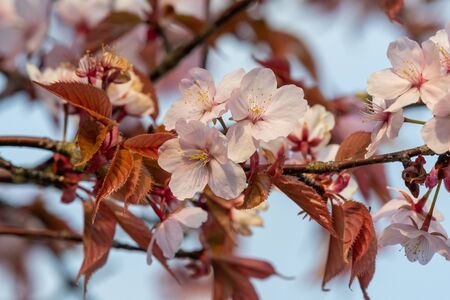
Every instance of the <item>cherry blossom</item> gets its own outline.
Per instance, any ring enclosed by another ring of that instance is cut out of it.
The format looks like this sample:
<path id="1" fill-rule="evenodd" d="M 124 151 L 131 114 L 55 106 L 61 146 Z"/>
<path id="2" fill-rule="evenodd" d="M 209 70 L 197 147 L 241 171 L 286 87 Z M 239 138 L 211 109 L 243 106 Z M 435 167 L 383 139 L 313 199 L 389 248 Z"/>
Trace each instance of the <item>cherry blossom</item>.
<path id="1" fill-rule="evenodd" d="M 365 121 L 372 121 L 375 123 L 371 138 L 371 144 L 367 147 L 366 158 L 372 156 L 378 148 L 381 143 L 388 139 L 392 139 L 397 137 L 404 120 L 403 114 L 403 110 L 400 108 L 394 111 L 390 109 L 390 105 L 394 102 L 375 97 L 374 97 L 370 103 L 368 104 L 369 112 L 365 112 Z"/>
<path id="2" fill-rule="evenodd" d="M 189 121 L 181 120 L 177 122 L 175 127 L 179 137 L 165 142 L 159 149 L 159 157 L 158 162 L 161 167 L 172 174 L 169 185 L 174 195 L 181 200 L 188 198 L 192 198 L 197 192 L 201 192 L 207 184 L 214 194 L 225 199 L 233 199 L 240 195 L 246 185 L 246 179 L 245 174 L 242 168 L 227 157 L 227 138 L 215 128 L 210 128 L 201 122 L 193 120 Z"/>
<path id="3" fill-rule="evenodd" d="M 393 188 L 389 188 L 399 193 L 399 197 L 394 198 L 387 202 L 373 217 L 374 222 L 375 222 L 383 218 L 389 218 L 392 223 L 398 223 L 409 224 L 413 220 L 418 224 L 423 222 L 429 209 L 427 203 L 426 204 L 428 194 L 418 198 L 414 197 L 411 193 L 406 190 Z M 443 229 L 439 222 L 444 220 L 444 216 L 440 212 L 435 209 L 433 213 L 433 220 L 430 226 L 435 231 L 443 231 Z"/>
<path id="4" fill-rule="evenodd" d="M 173 104 L 166 114 L 164 121 L 167 130 L 171 130 L 175 128 L 176 122 L 181 119 L 190 120 L 198 120 L 206 124 L 212 120 L 221 116 L 226 110 L 225 106 L 231 95 L 234 90 L 239 87 L 240 83 L 245 72 L 242 68 L 226 75 L 216 89 L 212 76 L 207 70 L 199 68 L 194 68 L 189 71 L 189 77 L 181 80 L 179 87 L 182 94 L 182 98 Z"/>
<path id="5" fill-rule="evenodd" d="M 143 116 L 149 115 L 154 112 L 155 107 L 151 95 L 143 94 L 143 84 L 137 75 L 133 72 L 129 72 L 130 80 L 124 83 L 111 83 L 107 89 L 107 93 L 112 104 L 116 106 L 123 106 L 126 113 L 130 115 Z"/>
<path id="6" fill-rule="evenodd" d="M 405 37 L 401 37 L 390 44 L 387 53 L 389 59 L 393 67 L 373 73 L 368 80 L 368 93 L 373 96 L 385 99 L 395 99 L 394 103 L 387 110 L 393 112 L 403 107 L 418 102 L 420 98 L 431 110 L 435 103 L 441 99 L 447 92 L 449 84 L 449 77 L 442 74 L 439 59 L 439 52 L 433 41 L 427 41 L 422 44 L 422 49 L 418 43 Z"/>
<path id="7" fill-rule="evenodd" d="M 250 209 L 240 209 L 232 208 L 231 211 L 232 226 L 237 232 L 243 235 L 251 235 L 252 233 L 251 226 L 259 227 L 263 226 L 264 222 L 262 218 L 259 214 L 263 211 L 265 211 L 269 208 L 266 202 L 262 202 L 262 203 L 255 207 Z"/>
<path id="8" fill-rule="evenodd" d="M 48 18 L 50 11 L 50 1 L 46 0 L 41 1 L 27 0 L 15 0 L 13 1 L 1 1 L 0 6 L 0 35 L 4 42 L 0 43 L 0 56 L 6 64 L 4 67 L 9 68 L 13 67 L 16 56 L 22 52 L 31 53 L 38 49 L 44 41 L 48 28 Z"/>
<path id="9" fill-rule="evenodd" d="M 335 125 L 335 120 L 333 114 L 327 111 L 323 105 L 315 105 L 306 111 L 305 115 L 298 120 L 297 127 L 289 134 L 288 139 L 290 142 L 290 149 L 295 152 L 299 152 L 304 155 L 316 156 L 321 149 L 329 143 L 331 136 L 331 131 Z"/>
<path id="10" fill-rule="evenodd" d="M 431 260 L 435 253 L 440 254 L 448 260 L 450 259 L 450 246 L 448 246 L 448 242 L 447 235 L 440 232 L 429 232 L 419 229 L 414 225 L 399 223 L 393 223 L 383 230 L 379 238 L 379 246 L 382 247 L 398 244 L 402 245 L 405 249 L 405 253 L 409 261 L 414 262 L 418 260 L 420 264 L 425 265 Z"/>
<path id="11" fill-rule="evenodd" d="M 185 232 L 191 229 L 197 229 L 206 221 L 208 216 L 207 212 L 200 208 L 196 207 L 186 207 L 178 210 L 171 214 L 155 227 L 152 238 L 149 244 L 147 252 L 147 262 L 150 266 L 152 262 L 152 256 L 153 246 L 155 242 L 161 249 L 165 257 L 170 259 L 175 257 L 175 255 L 180 248 Z"/>
<path id="12" fill-rule="evenodd" d="M 437 153 L 440 154 L 444 153 L 450 150 L 450 133 L 449 129 L 450 123 L 450 95 L 448 95 L 443 99 L 441 100 L 434 106 L 433 111 L 434 117 L 426 122 L 426 123 L 421 130 L 421 134 L 427 146 Z"/>
<path id="13" fill-rule="evenodd" d="M 449 38 L 450 28 L 450 24 L 448 24 L 445 29 L 439 30 L 435 35 L 430 38 L 431 41 L 435 43 L 439 51 L 439 56 L 441 65 L 444 71 L 444 72 L 449 73 L 450 71 L 450 47 Z"/>
<path id="14" fill-rule="evenodd" d="M 256 151 L 259 141 L 268 142 L 280 137 L 285 137 L 289 135 L 295 127 L 299 117 L 304 115 L 308 107 L 307 103 L 304 98 L 303 90 L 297 86 L 291 85 L 286 85 L 277 89 L 277 83 L 275 75 L 272 70 L 265 68 L 255 68 L 243 77 L 240 88 L 234 92 L 232 97 L 228 102 L 228 106 L 231 111 L 232 117 L 237 123 L 228 130 L 227 137 L 229 141 L 228 155 L 233 160 L 237 162 L 244 162 Z"/>

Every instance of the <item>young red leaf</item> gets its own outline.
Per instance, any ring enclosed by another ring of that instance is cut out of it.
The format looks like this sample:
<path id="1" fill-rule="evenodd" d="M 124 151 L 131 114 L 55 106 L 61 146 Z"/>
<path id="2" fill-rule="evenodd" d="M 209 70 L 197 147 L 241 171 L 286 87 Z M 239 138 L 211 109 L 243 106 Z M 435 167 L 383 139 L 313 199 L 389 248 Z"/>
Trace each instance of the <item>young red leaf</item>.
<path id="1" fill-rule="evenodd" d="M 83 112 L 80 116 L 80 120 L 79 127 L 77 135 L 77 142 L 80 149 L 80 158 L 76 165 L 81 165 L 87 162 L 97 153 L 106 137 L 109 128 L 98 122 L 87 114 Z"/>
<path id="2" fill-rule="evenodd" d="M 213 299 L 216 300 L 232 299 L 233 300 L 258 300 L 259 298 L 249 278 L 246 276 L 233 269 L 229 266 L 225 264 L 217 262 L 213 262 L 214 276 L 214 292 Z M 216 281 L 220 281 L 217 284 Z"/>
<path id="3" fill-rule="evenodd" d="M 138 16 L 129 12 L 121 11 L 111 13 L 102 20 L 90 31 L 86 37 L 85 50 L 88 51 L 94 52 L 100 49 L 104 46 L 112 43 L 119 38 L 128 33 L 139 24 L 143 23 L 143 20 Z"/>
<path id="4" fill-rule="evenodd" d="M 355 225 L 360 228 L 351 246 L 351 253 L 352 267 L 349 285 L 350 285 L 355 277 L 359 278 L 360 285 L 363 291 L 365 298 L 368 299 L 366 291 L 375 271 L 375 261 L 377 253 L 377 241 L 374 227 L 371 215 L 367 208 L 363 204 L 352 201 L 347 201 L 343 206 L 345 217 L 344 245 L 347 243 L 346 235 L 348 226 L 353 228 L 348 231 L 354 231 Z M 344 255 L 346 254 L 344 246 Z M 353 234 L 351 234 L 351 238 L 353 238 Z"/>
<path id="5" fill-rule="evenodd" d="M 84 257 L 82 265 L 77 276 L 77 281 L 83 274 L 85 277 L 84 284 L 85 290 L 90 277 L 94 272 L 106 263 L 110 249 L 112 245 L 115 231 L 116 220 L 111 210 L 105 205 L 101 204 L 96 215 L 96 223 L 92 222 L 94 214 L 93 203 L 86 201 L 83 202 L 84 214 L 84 226 L 83 239 Z"/>
<path id="6" fill-rule="evenodd" d="M 151 189 L 152 185 L 152 178 L 148 170 L 144 167 L 142 162 L 143 160 L 140 155 L 135 154 L 133 157 L 133 162 L 132 169 L 128 178 L 124 185 L 120 189 L 115 192 L 114 197 L 119 200 L 123 200 L 126 208 L 128 204 L 138 204 L 145 203 L 143 199 Z"/>
<path id="7" fill-rule="evenodd" d="M 348 263 L 344 259 L 344 247 L 343 243 L 344 237 L 344 211 L 340 205 L 333 204 L 332 209 L 332 215 L 333 227 L 336 233 L 336 237 L 330 235 L 327 258 L 322 282 L 322 289 L 325 290 L 325 284 L 344 270 L 348 267 Z"/>
<path id="8" fill-rule="evenodd" d="M 273 275 L 277 275 L 275 268 L 269 263 L 265 261 L 255 259 L 245 258 L 233 256 L 214 256 L 213 260 L 220 262 L 226 263 L 231 268 L 241 274 L 245 276 L 254 278 L 263 279 L 267 278 Z"/>
<path id="9" fill-rule="evenodd" d="M 133 167 L 133 158 L 131 152 L 125 149 L 118 148 L 115 154 L 107 173 L 104 178 L 101 186 L 97 194 L 96 201 L 97 208 L 102 200 L 107 197 L 112 193 L 120 188 L 126 181 Z"/>
<path id="10" fill-rule="evenodd" d="M 263 172 L 256 172 L 252 177 L 247 187 L 244 191 L 245 199 L 244 197 L 244 202 L 241 206 L 237 208 L 241 209 L 250 209 L 255 207 L 259 205 L 266 200 L 270 192 L 272 182 L 270 177 L 267 173 Z"/>
<path id="11" fill-rule="evenodd" d="M 378 0 L 379 4 L 385 12 L 391 21 L 399 21 L 398 17 L 404 5 L 404 1 L 402 0 Z"/>
<path id="12" fill-rule="evenodd" d="M 361 193 L 366 200 L 370 200 L 372 190 L 384 204 L 391 199 L 389 192 L 387 188 L 388 184 L 387 182 L 385 166 L 381 164 L 375 164 L 373 165 L 359 167 L 353 170 L 353 175 L 354 175 Z"/>
<path id="13" fill-rule="evenodd" d="M 105 125 L 110 125 L 113 121 L 111 120 L 112 108 L 111 104 L 107 95 L 104 91 L 91 85 L 77 82 L 56 82 L 48 85 L 37 82 L 33 82 L 38 85 L 59 97 L 65 100 L 74 107 L 84 110 L 95 119 L 101 122 Z"/>
<path id="14" fill-rule="evenodd" d="M 367 152 L 366 148 L 371 142 L 371 134 L 372 133 L 368 132 L 359 131 L 352 134 L 345 139 L 341 144 L 336 155 L 336 161 L 340 161 L 350 159 L 357 159 L 364 158 L 365 153 Z"/>
<path id="15" fill-rule="evenodd" d="M 158 148 L 165 142 L 170 139 L 174 138 L 174 135 L 170 133 L 154 133 L 152 134 L 143 134 L 135 136 L 126 140 L 123 145 L 126 148 L 145 157 L 152 159 L 158 159 Z"/>
<path id="16" fill-rule="evenodd" d="M 336 235 L 327 206 L 326 201 L 311 187 L 300 181 L 296 178 L 292 176 L 281 176 L 273 178 L 273 183 L 284 193 L 291 199 L 304 211 L 313 219 L 333 235 Z"/>

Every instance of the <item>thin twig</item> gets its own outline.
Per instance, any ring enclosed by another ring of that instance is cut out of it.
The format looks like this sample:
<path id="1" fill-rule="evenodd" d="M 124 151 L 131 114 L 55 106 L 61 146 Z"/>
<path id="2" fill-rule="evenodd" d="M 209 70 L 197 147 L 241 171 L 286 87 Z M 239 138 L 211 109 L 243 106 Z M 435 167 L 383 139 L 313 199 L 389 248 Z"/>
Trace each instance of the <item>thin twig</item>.
<path id="1" fill-rule="evenodd" d="M 17 136 L 0 136 L 0 146 L 14 146 L 35 148 L 47 150 L 58 153 L 70 156 L 71 154 L 71 145 L 60 141 L 56 141 L 48 138 L 39 137 Z"/>
<path id="2" fill-rule="evenodd" d="M 29 239 L 36 240 L 51 240 L 81 243 L 84 241 L 81 235 L 76 234 L 64 231 L 58 231 L 43 229 L 35 229 L 12 227 L 0 227 L 0 235 L 7 236 L 12 236 Z M 120 249 L 131 251 L 146 252 L 147 250 L 140 247 L 116 241 L 113 241 L 111 248 Z M 198 258 L 204 252 L 202 250 L 187 252 L 181 250 L 177 252 L 176 257 L 183 258 Z"/>
<path id="3" fill-rule="evenodd" d="M 294 175 L 308 173 L 320 174 L 332 172 L 339 172 L 343 170 L 350 169 L 362 166 L 384 163 L 401 161 L 420 155 L 436 155 L 433 151 L 425 145 L 422 146 L 391 153 L 378 155 L 365 159 L 360 159 L 336 162 L 313 162 L 308 164 L 298 165 L 285 165 L 284 168 L 285 174 Z"/>
<path id="4" fill-rule="evenodd" d="M 50 186 L 61 187 L 67 184 L 74 183 L 70 181 L 70 180 L 63 176 L 56 175 L 52 173 L 34 169 L 30 169 L 16 166 L 4 159 L 0 158 L 0 168 L 8 171 L 11 175 L 11 183 L 26 183 L 30 182 L 45 186 Z"/>
<path id="5" fill-rule="evenodd" d="M 257 0 L 244 0 L 237 2 L 233 5 L 227 10 L 215 21 L 196 36 L 192 40 L 185 44 L 178 47 L 168 54 L 159 66 L 154 69 L 150 74 L 149 77 L 152 81 L 156 81 L 165 74 L 172 69 L 185 57 L 194 49 L 199 45 L 206 41 L 210 37 L 216 32 L 224 26 L 230 20 L 240 12 L 244 10 Z"/>

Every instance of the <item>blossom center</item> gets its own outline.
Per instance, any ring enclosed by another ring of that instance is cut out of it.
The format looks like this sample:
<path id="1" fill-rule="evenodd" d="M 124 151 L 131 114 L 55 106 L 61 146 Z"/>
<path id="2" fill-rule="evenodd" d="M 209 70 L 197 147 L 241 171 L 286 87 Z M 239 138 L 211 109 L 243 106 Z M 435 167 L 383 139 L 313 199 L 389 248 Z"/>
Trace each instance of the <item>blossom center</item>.
<path id="1" fill-rule="evenodd" d="M 200 153 L 190 154 L 188 157 L 189 160 L 195 161 L 199 161 L 203 163 L 204 165 L 208 163 L 210 159 L 210 157 L 206 152 L 202 152 Z"/>
<path id="2" fill-rule="evenodd" d="M 401 74 L 412 83 L 414 87 L 419 88 L 427 81 L 423 76 L 422 72 L 420 72 L 412 62 L 408 61 L 405 62 L 406 67 L 405 68 L 401 70 Z"/>

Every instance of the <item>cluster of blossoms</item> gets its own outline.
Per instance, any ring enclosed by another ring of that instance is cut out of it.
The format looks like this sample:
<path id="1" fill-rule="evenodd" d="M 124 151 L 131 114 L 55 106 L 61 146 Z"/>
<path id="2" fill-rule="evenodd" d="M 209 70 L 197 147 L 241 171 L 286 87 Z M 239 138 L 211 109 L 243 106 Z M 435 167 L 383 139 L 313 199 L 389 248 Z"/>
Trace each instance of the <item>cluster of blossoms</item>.
<path id="1" fill-rule="evenodd" d="M 396 138 L 404 121 L 402 108 L 420 101 L 432 112 L 434 117 L 425 124 L 421 131 L 425 143 L 434 151 L 440 154 L 450 150 L 450 136 L 448 129 L 450 122 L 449 98 L 450 94 L 450 80 L 449 69 L 450 53 L 449 38 L 450 28 L 439 31 L 432 37 L 421 45 L 405 37 L 400 38 L 390 44 L 387 53 L 392 66 L 391 68 L 376 72 L 369 77 L 367 90 L 372 99 L 368 106 L 367 119 L 378 122 L 372 134 L 372 142 L 368 149 L 366 157 L 372 156 L 383 140 Z"/>
<path id="2" fill-rule="evenodd" d="M 42 72 L 35 66 L 31 64 L 27 64 L 27 69 L 30 79 L 45 84 L 50 84 L 58 81 L 69 82 L 74 81 L 93 85 L 106 91 L 110 101 L 113 106 L 123 108 L 123 112 L 128 115 L 139 116 L 147 116 L 153 113 L 155 109 L 155 99 L 152 99 L 152 95 L 144 90 L 143 83 L 133 67 L 126 58 L 119 56 L 108 50 L 103 50 L 102 54 L 95 56 L 88 53 L 81 58 L 77 67 L 68 63 L 64 63 L 56 68 L 46 68 Z M 41 96 L 42 99 L 48 99 L 48 97 Z M 50 105 L 56 101 L 50 100 Z"/>
<path id="3" fill-rule="evenodd" d="M 404 247 L 407 258 L 412 262 L 418 261 L 422 264 L 429 263 L 435 252 L 450 260 L 450 243 L 446 232 L 439 222 L 444 218 L 434 208 L 441 181 L 449 191 L 448 178 L 448 158 L 446 154 L 450 149 L 450 74 L 450 48 L 449 43 L 450 27 L 444 30 L 440 30 L 433 36 L 420 45 L 416 42 L 404 37 L 398 39 L 390 44 L 387 53 L 392 66 L 391 68 L 376 72 L 369 77 L 367 90 L 372 99 L 367 102 L 367 110 L 364 114 L 367 120 L 375 122 L 371 143 L 367 149 L 366 157 L 372 156 L 383 141 L 397 137 L 404 122 L 409 122 L 422 125 L 421 134 L 427 146 L 436 153 L 440 155 L 435 167 L 429 172 L 424 169 L 425 159 L 419 156 L 416 161 L 404 163 L 405 169 L 402 175 L 406 185 L 412 193 L 402 190 L 398 190 L 401 196 L 390 201 L 375 215 L 374 220 L 386 217 L 390 218 L 391 224 L 379 235 L 379 247 L 390 245 L 400 244 Z M 403 116 L 403 108 L 421 101 L 433 114 L 433 118 L 426 122 L 410 119 Z M 436 194 L 429 210 L 426 204 L 430 193 L 435 186 L 437 186 Z M 423 196 L 419 198 L 421 184 L 429 189 Z"/>

